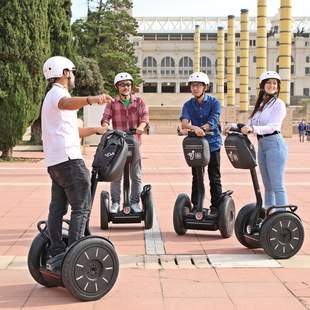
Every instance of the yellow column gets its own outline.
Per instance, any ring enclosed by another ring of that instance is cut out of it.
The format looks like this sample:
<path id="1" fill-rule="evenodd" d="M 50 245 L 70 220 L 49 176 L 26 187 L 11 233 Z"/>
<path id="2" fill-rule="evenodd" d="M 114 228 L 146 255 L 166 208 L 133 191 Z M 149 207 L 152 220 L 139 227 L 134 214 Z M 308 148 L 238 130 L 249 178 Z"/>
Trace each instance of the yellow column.
<path id="1" fill-rule="evenodd" d="M 217 36 L 217 59 L 216 88 L 216 96 L 222 107 L 224 106 L 224 28 L 222 27 L 218 27 Z"/>
<path id="2" fill-rule="evenodd" d="M 249 23 L 248 10 L 243 8 L 241 11 L 241 16 L 240 21 L 241 25 L 240 40 L 240 111 L 248 111 L 249 103 L 248 84 L 249 86 L 249 31 L 248 27 Z"/>
<path id="3" fill-rule="evenodd" d="M 291 70 L 291 49 L 292 33 L 291 29 L 292 19 L 291 13 L 292 9 L 292 0 L 281 0 L 280 11 L 280 38 L 279 43 L 280 41 L 279 50 L 279 73 L 282 79 L 281 84 L 281 90 L 280 97 L 288 106 L 290 103 L 290 92 Z"/>
<path id="4" fill-rule="evenodd" d="M 227 106 L 231 106 L 235 105 L 235 60 L 236 62 L 235 55 L 235 18 L 233 15 L 229 15 L 228 18 L 228 26 L 227 47 Z"/>
<path id="5" fill-rule="evenodd" d="M 195 25 L 194 45 L 194 72 L 199 72 L 200 70 L 200 29 L 199 25 Z"/>
<path id="6" fill-rule="evenodd" d="M 257 0 L 257 24 L 256 47 L 256 84 L 257 94 L 259 90 L 259 78 L 261 74 L 267 70 L 267 9 L 266 0 Z"/>

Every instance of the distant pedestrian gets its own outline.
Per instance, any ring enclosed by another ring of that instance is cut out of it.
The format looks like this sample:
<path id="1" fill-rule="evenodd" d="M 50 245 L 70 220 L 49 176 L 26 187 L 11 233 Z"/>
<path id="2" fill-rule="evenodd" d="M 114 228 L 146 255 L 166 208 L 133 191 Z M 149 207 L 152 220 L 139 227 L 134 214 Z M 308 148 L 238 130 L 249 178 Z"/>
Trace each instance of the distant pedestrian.
<path id="1" fill-rule="evenodd" d="M 305 120 L 303 120 L 298 124 L 299 140 L 300 142 L 304 142 L 304 140 L 306 132 L 306 128 L 307 126 Z"/>
<path id="2" fill-rule="evenodd" d="M 310 141 L 310 123 L 307 123 L 306 126 L 306 131 L 307 141 Z"/>

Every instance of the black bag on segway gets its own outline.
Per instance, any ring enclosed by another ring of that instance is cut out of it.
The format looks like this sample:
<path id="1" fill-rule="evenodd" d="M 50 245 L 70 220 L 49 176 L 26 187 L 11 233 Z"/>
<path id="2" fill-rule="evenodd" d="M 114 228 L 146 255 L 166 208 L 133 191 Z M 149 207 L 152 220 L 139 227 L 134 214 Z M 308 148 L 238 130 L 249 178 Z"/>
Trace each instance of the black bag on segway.
<path id="1" fill-rule="evenodd" d="M 255 149 L 248 137 L 243 135 L 232 134 L 227 136 L 224 143 L 226 152 L 229 159 L 232 164 L 235 168 L 242 169 L 251 169 L 255 168 L 257 164 L 256 161 L 256 154 Z"/>
<path id="2" fill-rule="evenodd" d="M 96 151 L 93 162 L 92 166 L 94 170 L 98 171 L 98 181 L 105 181 L 109 182 L 112 181 L 121 174 L 124 168 L 127 157 L 128 148 L 125 138 L 126 134 L 123 132 L 114 130 L 108 130 L 102 137 Z"/>
<path id="3" fill-rule="evenodd" d="M 209 145 L 206 139 L 194 136 L 188 135 L 190 136 L 185 137 L 183 141 L 183 151 L 185 159 L 189 167 L 204 167 L 209 164 L 210 158 L 210 152 Z"/>

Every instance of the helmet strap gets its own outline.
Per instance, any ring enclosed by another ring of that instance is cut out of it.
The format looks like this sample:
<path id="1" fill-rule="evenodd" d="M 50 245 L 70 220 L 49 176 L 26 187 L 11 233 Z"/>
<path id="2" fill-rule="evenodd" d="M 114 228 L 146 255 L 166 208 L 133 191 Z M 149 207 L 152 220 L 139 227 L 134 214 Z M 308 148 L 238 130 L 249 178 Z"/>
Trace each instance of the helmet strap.
<path id="1" fill-rule="evenodd" d="M 122 100 L 130 98 L 130 94 L 126 95 L 128 94 L 123 94 L 121 93 L 119 94 L 121 99 Z"/>
<path id="2" fill-rule="evenodd" d="M 196 100 L 197 100 L 201 99 L 204 95 L 205 92 L 202 92 L 201 95 L 197 96 L 195 96 Z"/>

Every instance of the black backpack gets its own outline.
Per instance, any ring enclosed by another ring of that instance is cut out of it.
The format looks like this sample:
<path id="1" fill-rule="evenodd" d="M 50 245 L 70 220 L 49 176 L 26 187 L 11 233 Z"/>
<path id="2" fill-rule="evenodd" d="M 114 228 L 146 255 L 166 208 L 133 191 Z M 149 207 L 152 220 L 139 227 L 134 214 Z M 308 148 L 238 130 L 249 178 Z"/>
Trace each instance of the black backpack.
<path id="1" fill-rule="evenodd" d="M 96 151 L 92 165 L 93 169 L 97 171 L 98 175 L 98 181 L 105 181 L 109 182 L 114 180 L 117 177 L 122 174 L 127 157 L 128 149 L 127 143 L 125 141 L 126 134 L 123 132 L 115 130 L 108 130 L 102 137 Z"/>

